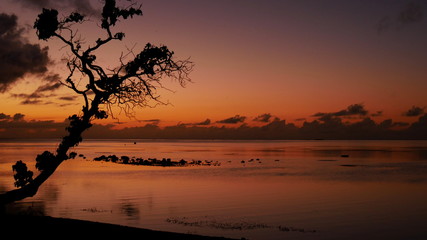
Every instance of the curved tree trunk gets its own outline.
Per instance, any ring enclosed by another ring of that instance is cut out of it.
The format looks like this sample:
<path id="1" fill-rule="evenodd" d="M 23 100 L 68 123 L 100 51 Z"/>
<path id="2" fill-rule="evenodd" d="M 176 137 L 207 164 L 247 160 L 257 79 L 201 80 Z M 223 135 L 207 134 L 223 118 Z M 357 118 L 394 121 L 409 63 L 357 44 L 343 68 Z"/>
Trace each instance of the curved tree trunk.
<path id="1" fill-rule="evenodd" d="M 40 186 L 54 173 L 57 168 L 64 160 L 68 159 L 67 153 L 69 149 L 79 144 L 82 140 L 81 136 L 83 132 L 91 126 L 90 119 L 92 115 L 87 112 L 82 118 L 78 118 L 78 121 L 74 119 L 75 120 L 70 123 L 70 127 L 66 128 L 69 132 L 68 136 L 64 137 L 62 141 L 57 148 L 55 158 L 47 163 L 48 165 L 42 170 L 41 170 L 39 175 L 26 185 L 18 189 L 16 189 L 0 194 L 0 205 L 4 205 L 13 202 L 21 200 L 29 197 L 33 197 L 37 193 Z"/>
<path id="2" fill-rule="evenodd" d="M 0 195 L 0 205 L 2 205 L 17 201 L 24 199 L 28 197 L 33 197 L 37 192 L 40 186 L 51 176 L 62 161 L 57 161 L 59 162 L 52 163 L 49 169 L 47 169 L 43 171 L 30 183 L 21 188 L 9 191 Z"/>
<path id="3" fill-rule="evenodd" d="M 12 202 L 34 196 L 40 187 L 55 171 L 62 162 L 69 158 L 68 151 L 82 141 L 82 133 L 91 126 L 91 120 L 107 118 L 107 112 L 98 109 L 101 104 L 108 107 L 114 104 L 124 107 L 125 113 L 129 107 L 142 106 L 148 106 L 147 101 L 152 100 L 161 103 L 155 93 L 156 87 L 164 88 L 159 81 L 164 77 L 175 79 L 183 86 L 187 82 L 192 82 L 187 75 L 192 71 L 193 65 L 188 59 L 183 61 L 173 61 L 174 52 L 169 50 L 166 46 L 157 47 L 147 43 L 143 50 L 136 56 L 131 49 L 127 55 L 134 54 L 134 59 L 125 64 L 126 55 L 119 58 L 121 66 L 112 70 L 108 69 L 110 73 L 106 74 L 103 68 L 95 63 L 96 57 L 93 53 L 106 44 L 116 40 L 121 41 L 125 34 L 121 32 L 114 33 L 110 30 L 116 23 L 118 19 L 125 19 L 142 14 L 141 8 L 132 8 L 133 4 L 125 8 L 116 7 L 116 0 L 106 0 L 102 11 L 101 28 L 106 31 L 107 36 L 97 40 L 84 51 L 82 47 L 84 40 L 78 37 L 74 38 L 78 33 L 70 27 L 74 24 L 83 22 L 84 16 L 75 12 L 61 20 L 58 20 L 58 11 L 54 9 L 44 9 L 35 22 L 34 27 L 40 40 L 47 40 L 51 38 L 57 38 L 68 46 L 71 53 L 67 63 L 70 74 L 62 84 L 84 97 L 85 103 L 81 116 L 74 115 L 70 117 L 70 124 L 67 130 L 69 134 L 63 138 L 55 153 L 50 153 L 38 155 L 36 167 L 40 172 L 36 178 L 32 179 L 32 172 L 28 171 L 25 164 L 18 161 L 14 166 L 16 185 L 21 188 L 0 194 L 0 206 Z M 88 79 L 88 84 L 79 88 L 73 80 L 75 71 L 79 72 Z M 88 93 L 95 94 L 89 105 Z M 64 36 L 63 32 L 69 33 Z"/>

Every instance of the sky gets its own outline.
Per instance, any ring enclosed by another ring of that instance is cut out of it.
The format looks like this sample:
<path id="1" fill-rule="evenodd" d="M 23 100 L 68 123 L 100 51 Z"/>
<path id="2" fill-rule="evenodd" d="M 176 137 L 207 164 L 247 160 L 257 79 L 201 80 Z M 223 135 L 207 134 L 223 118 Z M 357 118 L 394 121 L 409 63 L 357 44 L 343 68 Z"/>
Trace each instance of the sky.
<path id="1" fill-rule="evenodd" d="M 113 118 L 96 122 L 98 124 L 111 124 L 112 128 L 155 126 L 222 126 L 238 128 L 242 126 L 258 127 L 282 121 L 300 127 L 315 122 L 325 124 L 332 120 L 337 121 L 342 125 L 371 120 L 378 125 L 391 120 L 390 128 L 408 127 L 417 122 L 427 113 L 426 81 L 427 73 L 427 2 L 419 0 L 356 0 L 302 0 L 298 1 L 276 0 L 221 0 L 211 1 L 189 0 L 136 0 L 134 6 L 141 6 L 144 15 L 117 24 L 115 29 L 126 33 L 125 39 L 108 47 L 98 54 L 97 62 L 108 69 L 117 66 L 120 54 L 130 49 L 142 50 L 146 43 L 168 46 L 180 60 L 189 58 L 196 65 L 190 76 L 193 81 L 182 88 L 176 82 L 165 80 L 165 89 L 159 91 L 163 101 L 170 104 L 135 110 L 135 118 L 128 118 L 116 108 Z M 2 0 L 0 4 L 0 93 L 1 100 L 0 121 L 7 122 L 22 121 L 35 124 L 50 123 L 62 123 L 67 117 L 80 111 L 84 101 L 57 82 L 66 78 L 68 72 L 62 59 L 68 55 L 67 50 L 58 40 L 48 41 L 38 40 L 32 25 L 43 7 L 56 9 L 64 16 L 76 10 L 88 16 L 91 20 L 79 26 L 79 33 L 89 45 L 105 34 L 99 27 L 99 14 L 102 4 L 102 0 L 67 0 L 63 1 L 43 0 Z M 123 6 L 130 5 L 128 0 L 117 1 Z"/>

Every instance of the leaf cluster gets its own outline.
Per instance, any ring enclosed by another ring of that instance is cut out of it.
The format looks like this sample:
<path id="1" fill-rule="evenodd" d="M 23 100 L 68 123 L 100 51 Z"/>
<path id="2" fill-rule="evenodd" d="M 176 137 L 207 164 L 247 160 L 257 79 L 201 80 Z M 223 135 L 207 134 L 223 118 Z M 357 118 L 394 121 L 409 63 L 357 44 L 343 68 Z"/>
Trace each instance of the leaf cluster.
<path id="1" fill-rule="evenodd" d="M 38 37 L 42 40 L 46 40 L 57 34 L 56 31 L 68 23 L 76 23 L 84 21 L 84 16 L 78 13 L 74 12 L 67 17 L 61 21 L 58 20 L 58 11 L 54 9 L 47 9 L 43 8 L 42 13 L 38 15 L 38 17 L 34 24 L 34 28 L 36 29 Z"/>
<path id="2" fill-rule="evenodd" d="M 45 151 L 41 154 L 37 155 L 36 160 L 36 168 L 40 171 L 46 170 L 49 166 L 50 162 L 55 160 L 55 155 L 52 153 L 48 151 Z"/>
<path id="3" fill-rule="evenodd" d="M 173 63 L 172 58 L 174 52 L 170 51 L 166 46 L 157 47 L 152 45 L 149 42 L 145 47 L 143 51 L 136 56 L 134 60 L 130 61 L 126 66 L 126 72 L 130 75 L 136 75 L 139 70 L 142 70 L 143 73 L 147 75 L 154 75 L 156 72 L 156 67 L 160 68 L 165 69 L 169 67 L 172 67 Z"/>
<path id="4" fill-rule="evenodd" d="M 50 38 L 55 35 L 55 33 L 58 29 L 59 24 L 58 17 L 58 11 L 54 9 L 47 9 L 43 8 L 42 13 L 38 15 L 38 17 L 36 21 L 35 22 L 34 27 L 37 31 L 37 34 L 40 40 L 46 40 Z"/>
<path id="5" fill-rule="evenodd" d="M 124 18 L 122 19 L 127 19 L 128 17 L 132 17 L 131 18 L 135 15 L 142 15 L 142 11 L 139 9 L 131 7 L 126 9 L 121 9 L 117 7 L 116 6 L 116 1 L 114 0 L 106 0 L 103 8 L 102 17 L 102 22 L 101 27 L 105 29 L 109 28 L 110 26 L 114 26 L 120 17 Z"/>
<path id="6" fill-rule="evenodd" d="M 33 181 L 33 172 L 29 170 L 28 169 L 25 163 L 20 160 L 18 161 L 17 161 L 15 165 L 12 166 L 12 171 L 13 169 L 14 175 L 15 183 L 14 183 L 16 187 L 22 187 Z"/>

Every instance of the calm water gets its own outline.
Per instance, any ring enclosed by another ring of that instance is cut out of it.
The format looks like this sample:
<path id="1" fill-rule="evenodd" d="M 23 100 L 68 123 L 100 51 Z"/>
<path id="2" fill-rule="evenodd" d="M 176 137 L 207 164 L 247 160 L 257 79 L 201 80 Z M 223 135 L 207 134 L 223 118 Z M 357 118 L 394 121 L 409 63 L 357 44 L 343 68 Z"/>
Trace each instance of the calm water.
<path id="1" fill-rule="evenodd" d="M 150 141 L 130 140 L 87 140 L 74 150 L 88 157 L 65 161 L 52 178 L 43 185 L 36 197 L 16 204 L 15 208 L 53 216 L 98 221 L 152 229 L 238 238 L 260 239 L 427 239 L 427 141 Z M 45 150 L 54 151 L 57 141 L 2 141 L 0 145 L 0 191 L 14 188 L 11 166 L 16 160 L 25 160 L 33 170 L 35 156 Z M 146 158 L 170 158 L 174 160 L 209 160 L 221 162 L 221 166 L 175 167 L 134 166 L 102 162 L 88 161 L 103 154 L 125 155 Z"/>

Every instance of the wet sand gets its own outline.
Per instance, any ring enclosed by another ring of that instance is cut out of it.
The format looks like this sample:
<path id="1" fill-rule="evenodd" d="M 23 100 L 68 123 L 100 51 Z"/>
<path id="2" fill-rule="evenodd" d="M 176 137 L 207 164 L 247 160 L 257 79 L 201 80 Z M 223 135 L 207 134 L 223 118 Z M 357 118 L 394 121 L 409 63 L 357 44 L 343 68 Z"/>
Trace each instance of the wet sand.
<path id="1" fill-rule="evenodd" d="M 110 239 L 116 237 L 120 237 L 120 239 L 150 239 L 193 240 L 227 240 L 230 238 L 216 237 L 212 237 L 196 235 L 167 232 L 136 228 L 110 224 L 86 221 L 61 218 L 56 218 L 44 216 L 4 215 L 0 217 L 1 233 L 5 236 L 14 236 L 11 238 L 22 239 L 28 237 L 42 239 L 63 239 L 82 238 L 86 239 L 90 238 L 99 239 L 108 237 Z"/>

